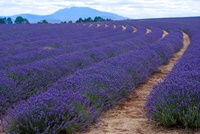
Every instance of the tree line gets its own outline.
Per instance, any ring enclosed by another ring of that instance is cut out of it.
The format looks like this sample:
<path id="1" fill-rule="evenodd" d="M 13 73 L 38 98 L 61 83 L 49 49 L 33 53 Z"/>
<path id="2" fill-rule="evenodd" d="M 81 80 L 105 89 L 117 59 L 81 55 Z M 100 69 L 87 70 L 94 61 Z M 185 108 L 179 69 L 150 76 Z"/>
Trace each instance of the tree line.
<path id="1" fill-rule="evenodd" d="M 84 19 L 80 18 L 76 21 L 76 23 L 85 22 L 93 22 L 106 21 L 111 21 L 111 19 L 107 19 L 109 18 L 105 19 L 99 16 L 98 16 L 94 18 L 94 20 L 90 17 Z"/>
<path id="2" fill-rule="evenodd" d="M 14 23 L 10 17 L 8 17 L 0 18 L 0 24 L 28 24 L 30 23 L 27 19 L 20 16 L 18 16 L 18 18 L 17 16 L 15 20 Z M 93 19 L 90 17 L 84 19 L 80 18 L 76 21 L 76 23 L 85 22 L 93 22 L 108 21 L 113 21 L 110 19 L 105 19 L 99 16 L 98 16 Z M 38 24 L 46 24 L 50 23 L 48 21 L 44 19 L 44 20 L 39 21 Z M 65 20 L 64 22 L 60 22 L 63 23 L 67 23 Z M 70 23 L 74 23 L 71 21 L 67 22 Z"/>
<path id="3" fill-rule="evenodd" d="M 10 17 L 5 18 L 7 17 L 1 18 L 0 19 L 0 24 L 11 24 L 15 23 L 16 24 L 29 24 L 29 21 L 27 19 L 20 16 L 18 16 L 18 18 L 17 16 L 15 20 L 14 23 Z"/>

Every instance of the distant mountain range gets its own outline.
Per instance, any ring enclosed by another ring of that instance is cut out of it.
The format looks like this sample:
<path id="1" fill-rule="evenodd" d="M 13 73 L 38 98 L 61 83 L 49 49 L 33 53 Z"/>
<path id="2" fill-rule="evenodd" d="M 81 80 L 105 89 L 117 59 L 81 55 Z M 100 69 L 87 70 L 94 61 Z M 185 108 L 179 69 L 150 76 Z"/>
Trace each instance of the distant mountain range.
<path id="1" fill-rule="evenodd" d="M 30 23 L 36 23 L 40 21 L 45 19 L 46 20 L 49 22 L 54 23 L 60 23 L 62 21 L 75 21 L 79 19 L 80 18 L 84 19 L 85 18 L 92 17 L 90 18 L 94 19 L 94 17 L 99 16 L 105 19 L 120 20 L 128 19 L 126 18 L 113 13 L 108 12 L 98 11 L 98 10 L 86 7 L 72 7 L 70 8 L 66 8 L 59 10 L 52 14 L 48 15 L 43 15 L 25 14 L 20 14 L 12 16 L 8 16 L 6 17 L 11 17 L 13 21 L 15 20 L 17 16 L 22 16 L 24 18 L 28 19 Z"/>

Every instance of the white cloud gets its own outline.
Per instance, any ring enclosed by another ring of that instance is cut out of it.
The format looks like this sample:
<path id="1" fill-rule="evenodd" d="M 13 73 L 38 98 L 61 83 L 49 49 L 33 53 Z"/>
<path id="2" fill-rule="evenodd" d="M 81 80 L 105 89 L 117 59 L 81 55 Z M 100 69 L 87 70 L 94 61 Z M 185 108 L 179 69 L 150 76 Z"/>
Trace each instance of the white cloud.
<path id="1" fill-rule="evenodd" d="M 171 17 L 196 16 L 200 16 L 200 7 L 199 9 L 200 1 L 198 0 L 144 0 L 126 0 L 124 3 L 124 0 L 69 0 L 17 0 L 1 0 L 0 3 L 0 16 L 6 16 L 23 13 L 27 13 L 38 14 L 43 15 L 52 13 L 62 8 L 76 6 L 85 6 L 97 9 L 98 10 L 106 11 L 116 13 L 120 15 L 132 18 L 146 18 L 167 17 Z"/>

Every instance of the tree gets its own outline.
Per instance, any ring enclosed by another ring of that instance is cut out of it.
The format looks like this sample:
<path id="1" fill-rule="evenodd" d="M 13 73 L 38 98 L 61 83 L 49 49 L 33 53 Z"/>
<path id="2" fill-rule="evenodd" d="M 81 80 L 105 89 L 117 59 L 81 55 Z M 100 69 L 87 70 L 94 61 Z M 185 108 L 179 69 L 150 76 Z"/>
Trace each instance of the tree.
<path id="1" fill-rule="evenodd" d="M 89 18 L 86 18 L 82 21 L 85 22 L 92 22 L 94 21 L 90 18 L 92 17 L 87 17 Z"/>
<path id="2" fill-rule="evenodd" d="M 48 24 L 48 21 L 44 19 L 45 20 L 42 20 L 43 25 L 44 24 Z"/>
<path id="3" fill-rule="evenodd" d="M 94 22 L 105 21 L 105 19 L 101 18 L 102 17 L 98 16 L 94 18 Z"/>
<path id="4" fill-rule="evenodd" d="M 67 22 L 70 23 L 74 23 L 71 21 Z"/>
<path id="5" fill-rule="evenodd" d="M 62 22 L 61 20 L 61 24 L 64 24 L 68 22 L 64 21 Z"/>
<path id="6" fill-rule="evenodd" d="M 0 24 L 13 24 L 12 20 L 9 16 L 8 18 L 4 17 L 5 18 L 0 18 Z"/>
<path id="7" fill-rule="evenodd" d="M 112 21 L 112 20 L 107 18 L 106 21 Z"/>
<path id="8" fill-rule="evenodd" d="M 0 24 L 6 24 L 5 19 L 6 18 L 0 18 Z"/>
<path id="9" fill-rule="evenodd" d="M 48 24 L 48 21 L 44 19 L 45 20 L 41 20 L 40 22 L 37 23 L 40 24 Z"/>
<path id="10" fill-rule="evenodd" d="M 31 24 L 30 23 L 27 19 L 24 19 L 23 23 L 27 24 Z"/>
<path id="11" fill-rule="evenodd" d="M 77 23 L 84 22 L 82 18 L 78 18 L 80 19 L 75 22 Z"/>
<path id="12" fill-rule="evenodd" d="M 82 18 L 78 18 L 80 19 L 76 21 L 76 23 L 83 22 L 93 22 L 106 21 L 111 21 L 111 19 L 107 19 L 109 18 L 105 19 L 99 16 L 96 16 L 94 19 L 94 20 L 90 17 L 84 19 L 84 21 Z"/>
<path id="13" fill-rule="evenodd" d="M 9 24 L 13 24 L 12 20 L 9 16 L 6 21 L 8 25 Z"/>
<path id="14" fill-rule="evenodd" d="M 29 24 L 29 21 L 26 19 L 20 16 L 18 16 L 15 21 L 16 24 Z"/>

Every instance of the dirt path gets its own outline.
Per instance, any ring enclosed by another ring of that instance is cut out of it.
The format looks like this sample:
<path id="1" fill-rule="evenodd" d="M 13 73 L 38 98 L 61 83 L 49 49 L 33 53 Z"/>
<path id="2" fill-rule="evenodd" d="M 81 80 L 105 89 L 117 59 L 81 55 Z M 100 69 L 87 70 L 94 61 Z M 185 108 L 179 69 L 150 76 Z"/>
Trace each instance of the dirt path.
<path id="1" fill-rule="evenodd" d="M 168 32 L 164 30 L 162 30 L 163 32 L 162 38 L 164 38 L 167 34 L 168 36 Z"/>
<path id="2" fill-rule="evenodd" d="M 138 31 L 137 30 L 137 28 L 133 26 L 132 25 L 133 31 L 134 32 Z"/>
<path id="3" fill-rule="evenodd" d="M 146 83 L 143 84 L 136 88 L 135 92 L 134 92 L 128 97 L 126 101 L 120 103 L 114 108 L 110 110 L 105 112 L 100 118 L 99 122 L 91 126 L 84 132 L 79 132 L 76 134 L 195 134 L 200 133 L 200 130 L 195 130 L 176 128 L 167 129 L 163 127 L 159 126 L 156 126 L 156 124 L 151 122 L 152 123 L 148 122 L 145 113 L 143 109 L 143 107 L 146 101 L 146 98 L 152 89 L 153 86 L 167 75 L 177 61 L 182 55 L 187 48 L 188 45 L 190 41 L 188 36 L 187 35 L 183 33 L 184 39 L 183 44 L 184 42 L 184 45 L 182 49 L 178 53 L 174 54 L 169 63 L 166 65 L 159 67 L 160 71 L 154 74 L 148 79 Z"/>
<path id="4" fill-rule="evenodd" d="M 91 24 L 87 27 L 92 27 L 94 25 L 92 24 Z"/>
<path id="5" fill-rule="evenodd" d="M 105 24 L 105 28 L 109 27 L 107 26 L 109 25 Z"/>
<path id="6" fill-rule="evenodd" d="M 146 34 L 150 33 L 151 31 L 152 33 L 152 30 L 147 28 Z"/>
<path id="7" fill-rule="evenodd" d="M 122 31 L 126 30 L 126 26 L 125 25 L 121 25 L 122 27 Z"/>

